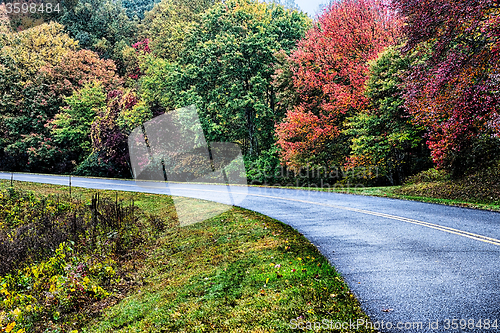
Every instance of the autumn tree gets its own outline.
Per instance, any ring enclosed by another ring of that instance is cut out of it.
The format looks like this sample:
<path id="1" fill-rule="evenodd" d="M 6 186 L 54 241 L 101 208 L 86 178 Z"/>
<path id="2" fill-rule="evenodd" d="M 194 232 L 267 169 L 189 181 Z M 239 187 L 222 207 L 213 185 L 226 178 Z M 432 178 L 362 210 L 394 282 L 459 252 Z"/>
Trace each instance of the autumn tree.
<path id="1" fill-rule="evenodd" d="M 79 44 L 66 34 L 62 25 L 55 23 L 41 25 L 25 31 L 18 32 L 8 32 L 1 35 L 0 40 L 0 72 L 2 83 L 0 87 L 1 96 L 12 95 L 14 87 L 21 87 L 34 78 L 38 70 L 46 65 L 57 65 L 68 52 L 77 50 Z M 11 97 L 18 99 L 16 95 Z"/>
<path id="2" fill-rule="evenodd" d="M 81 50 L 77 52 L 71 52 L 56 66 L 46 66 L 40 70 L 41 78 L 48 87 L 50 92 L 62 98 L 58 112 L 46 126 L 50 129 L 50 140 L 54 142 L 65 156 L 66 168 L 73 168 L 87 157 L 92 151 L 90 132 L 92 122 L 105 106 L 107 93 L 120 87 L 123 80 L 116 74 L 116 66 L 112 60 L 100 59 L 96 53 L 89 50 Z"/>
<path id="3" fill-rule="evenodd" d="M 70 95 L 74 90 L 78 90 L 84 85 L 93 81 L 100 81 L 103 85 L 105 91 L 113 90 L 122 85 L 123 81 L 117 73 L 117 69 L 115 63 L 111 60 L 101 59 L 97 53 L 84 49 L 74 52 L 69 52 L 62 58 L 60 62 L 55 65 L 49 64 L 40 69 L 40 75 L 45 81 L 56 93 L 64 95 Z"/>
<path id="4" fill-rule="evenodd" d="M 131 170 L 128 162 L 129 158 L 128 147 L 128 136 L 134 128 L 141 125 L 152 118 L 150 111 L 143 102 L 139 101 L 135 93 L 130 90 L 114 90 L 109 92 L 107 96 L 106 107 L 97 114 L 91 126 L 91 135 L 93 151 L 79 166 L 76 170 L 76 173 L 86 175 L 96 175 L 110 177 L 132 177 Z"/>
<path id="5" fill-rule="evenodd" d="M 135 43 L 131 47 L 127 47 L 122 51 L 123 59 L 123 74 L 126 86 L 134 86 L 137 81 L 144 73 L 141 71 L 140 66 L 141 59 L 146 55 L 151 53 L 151 49 L 149 45 L 150 42 L 148 38 Z"/>
<path id="6" fill-rule="evenodd" d="M 367 62 L 375 58 L 387 46 L 395 43 L 398 33 L 398 21 L 392 11 L 379 1 L 373 0 L 344 0 L 335 2 L 321 15 L 315 25 L 300 42 L 297 50 L 293 52 L 277 71 L 276 85 L 287 88 L 278 95 L 281 105 L 288 111 L 285 118 L 276 128 L 277 142 L 282 152 L 282 158 L 288 165 L 297 167 L 309 164 L 317 164 L 325 166 L 342 165 L 348 150 L 342 130 L 345 119 L 367 106 L 367 99 L 364 95 L 364 87 L 368 74 Z"/>
<path id="7" fill-rule="evenodd" d="M 413 116 L 416 123 L 427 128 L 428 134 L 428 143 L 434 162 L 440 167 L 448 168 L 458 174 L 473 166 L 480 166 L 493 160 L 500 149 L 499 112 L 498 74 L 500 73 L 500 9 L 497 1 L 483 0 L 441 0 L 437 1 L 395 0 L 395 6 L 405 17 L 404 31 L 408 39 L 406 50 L 419 52 L 425 60 L 410 71 L 407 80 L 408 90 L 406 108 Z"/>
<path id="8" fill-rule="evenodd" d="M 41 25 L 18 33 L 9 32 L 1 36 L 2 44 L 0 52 L 0 168 L 10 170 L 28 170 L 34 142 L 43 144 L 42 151 L 51 151 L 55 148 L 49 142 L 44 140 L 47 130 L 44 125 L 58 112 L 60 97 L 49 89 L 47 85 L 41 81 L 40 70 L 45 66 L 57 66 L 64 60 L 66 55 L 73 52 L 77 49 L 77 42 L 64 33 L 62 25 L 55 23 Z"/>
<path id="9" fill-rule="evenodd" d="M 101 60 L 96 53 L 88 50 L 75 51 L 70 49 L 58 55 L 57 60 L 42 62 L 38 65 L 38 70 L 33 73 L 32 68 L 28 66 L 29 72 L 22 76 L 26 70 L 24 66 L 14 72 L 18 76 L 12 76 L 12 72 L 6 71 L 8 77 L 12 77 L 12 85 L 17 91 L 15 98 L 8 94 L 3 95 L 3 106 L 5 107 L 2 119 L 2 152 L 1 167 L 4 169 L 24 171 L 66 172 L 74 167 L 66 150 L 68 148 L 56 141 L 51 132 L 53 126 L 49 122 L 67 105 L 65 97 L 70 96 L 86 84 L 97 80 L 101 82 L 105 90 L 114 89 L 121 85 L 121 80 L 116 74 L 116 68 L 112 60 Z M 37 60 L 37 55 L 22 57 L 31 61 Z M 36 49 L 37 53 L 43 54 L 51 50 L 45 51 L 42 44 L 40 50 Z M 49 48 L 54 45 L 45 42 L 45 47 Z M 27 77 L 25 80 L 14 81 L 20 77 Z M 29 38 L 26 45 L 32 45 Z M 20 33 L 30 33 L 29 29 Z M 58 37 L 54 36 L 53 40 L 57 41 Z"/>

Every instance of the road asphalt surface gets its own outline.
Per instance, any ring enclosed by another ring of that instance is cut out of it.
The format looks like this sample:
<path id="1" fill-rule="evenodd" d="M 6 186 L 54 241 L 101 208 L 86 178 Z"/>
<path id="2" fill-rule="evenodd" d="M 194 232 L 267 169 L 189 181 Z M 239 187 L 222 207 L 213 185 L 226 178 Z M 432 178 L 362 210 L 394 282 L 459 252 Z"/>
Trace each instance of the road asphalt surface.
<path id="1" fill-rule="evenodd" d="M 500 213 L 409 201 L 355 195 L 260 187 L 231 187 L 232 194 L 228 202 L 227 186 L 171 183 L 139 183 L 127 180 L 71 177 L 72 185 L 86 188 L 171 194 L 225 203 L 238 202 L 238 206 L 264 214 L 292 226 L 310 240 L 342 275 L 364 309 L 380 332 L 500 332 Z M 53 176 L 29 174 L 14 174 L 14 180 L 67 185 L 69 181 L 68 176 Z M 357 323 L 337 323 L 355 333 Z M 11 173 L 0 173 L 1 179 L 10 179 Z M 283 318 L 288 321 L 293 318 Z"/>

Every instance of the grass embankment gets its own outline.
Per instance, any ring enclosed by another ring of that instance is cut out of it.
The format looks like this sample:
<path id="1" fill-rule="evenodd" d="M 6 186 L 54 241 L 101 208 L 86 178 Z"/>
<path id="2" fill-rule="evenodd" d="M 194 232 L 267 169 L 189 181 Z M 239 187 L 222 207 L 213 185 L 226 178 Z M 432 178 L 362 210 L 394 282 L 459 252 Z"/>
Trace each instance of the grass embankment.
<path id="1" fill-rule="evenodd" d="M 293 229 L 275 220 L 246 210 L 234 208 L 214 218 L 185 227 L 179 227 L 173 209 L 171 198 L 159 195 L 119 192 L 117 196 L 127 202 L 132 198 L 149 222 L 143 222 L 144 231 L 142 236 L 152 240 L 141 244 L 122 266 L 116 265 L 117 273 L 112 284 L 102 286 L 108 293 L 84 308 L 75 310 L 80 315 L 75 315 L 52 319 L 54 327 L 65 318 L 79 321 L 75 325 L 79 332 L 292 332 L 291 322 L 320 322 L 332 329 L 336 322 L 355 321 L 359 318 L 368 320 L 341 277 L 313 245 Z M 29 189 L 40 195 L 68 193 L 66 187 L 15 182 L 14 187 Z M 95 191 L 73 188 L 73 195 L 85 200 L 89 199 Z M 197 200 L 193 202 L 197 211 L 211 208 L 215 204 Z M 103 196 L 115 197 L 115 192 L 100 191 Z M 157 235 L 152 229 L 156 224 L 163 230 Z M 128 281 L 136 281 L 125 288 L 119 287 Z M 2 182 L 1 186 L 6 187 L 9 182 Z M 55 329 L 44 332 L 59 332 Z"/>
<path id="2" fill-rule="evenodd" d="M 460 178 L 454 179 L 446 171 L 433 169 L 422 172 L 410 178 L 401 186 L 373 187 L 348 187 L 341 184 L 335 188 L 292 187 L 298 189 L 302 189 L 363 195 L 394 198 L 441 204 L 455 206 L 496 211 L 500 211 L 500 165 L 496 167 L 491 167 Z"/>

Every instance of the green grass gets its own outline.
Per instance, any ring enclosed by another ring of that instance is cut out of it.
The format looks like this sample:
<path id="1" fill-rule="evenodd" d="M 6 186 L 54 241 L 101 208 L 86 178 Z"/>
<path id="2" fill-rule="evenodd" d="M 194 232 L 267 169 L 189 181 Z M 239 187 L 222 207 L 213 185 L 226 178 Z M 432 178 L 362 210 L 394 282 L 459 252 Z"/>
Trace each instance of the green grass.
<path id="1" fill-rule="evenodd" d="M 285 187 L 291 189 L 298 189 L 362 195 L 384 197 L 440 204 L 447 205 L 494 211 L 500 211 L 500 166 L 494 166 L 454 180 L 447 172 L 441 170 L 431 169 L 420 173 L 412 177 L 402 186 L 372 187 L 357 187 L 339 186 L 335 188 L 297 187 Z"/>
<path id="2" fill-rule="evenodd" d="M 129 290 L 126 297 L 111 307 L 102 309 L 99 316 L 90 320 L 82 332 L 296 332 L 290 326 L 291 320 L 328 323 L 355 321 L 360 318 L 368 322 L 368 317 L 363 313 L 358 302 L 341 277 L 316 248 L 294 229 L 268 217 L 236 207 L 220 215 L 203 222 L 184 227 L 179 226 L 175 216 L 172 199 L 167 196 L 140 193 L 118 192 L 119 198 L 126 200 L 134 200 L 135 204 L 152 216 L 157 215 L 167 221 L 166 227 L 154 245 L 147 249 L 145 258 L 130 264 L 141 283 Z M 60 186 L 15 182 L 14 187 L 29 189 L 41 194 L 67 194 L 67 187 Z M 214 205 L 201 200 L 187 199 L 196 211 L 210 210 Z M 90 197 L 95 190 L 73 188 L 73 195 L 85 199 Z M 116 191 L 100 191 L 105 196 L 114 196 Z M 359 332 L 369 332 L 360 326 Z M 3 181 L 1 187 L 9 182 Z"/>

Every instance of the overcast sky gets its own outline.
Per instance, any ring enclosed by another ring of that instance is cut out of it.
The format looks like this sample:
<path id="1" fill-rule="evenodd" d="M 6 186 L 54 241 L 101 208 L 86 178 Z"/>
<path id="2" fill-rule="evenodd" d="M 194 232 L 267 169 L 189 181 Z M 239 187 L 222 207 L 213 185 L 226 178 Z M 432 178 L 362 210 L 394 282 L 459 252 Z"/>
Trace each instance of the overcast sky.
<path id="1" fill-rule="evenodd" d="M 295 2 L 302 10 L 303 11 L 308 13 L 311 17 L 315 17 L 315 15 L 319 9 L 319 4 L 323 4 L 328 2 L 325 0 L 295 0 Z"/>

